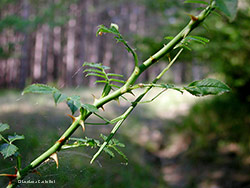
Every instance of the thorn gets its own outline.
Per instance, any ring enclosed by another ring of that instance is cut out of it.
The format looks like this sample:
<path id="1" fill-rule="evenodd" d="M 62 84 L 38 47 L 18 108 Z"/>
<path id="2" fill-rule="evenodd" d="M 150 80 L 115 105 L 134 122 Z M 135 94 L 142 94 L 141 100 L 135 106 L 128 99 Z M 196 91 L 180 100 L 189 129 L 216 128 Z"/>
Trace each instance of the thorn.
<path id="1" fill-rule="evenodd" d="M 96 102 L 97 98 L 94 94 L 91 94 L 94 99 L 94 102 Z"/>
<path id="2" fill-rule="evenodd" d="M 76 119 L 75 117 L 69 114 L 66 114 L 72 119 L 73 123 Z"/>
<path id="3" fill-rule="evenodd" d="M 65 138 L 66 137 L 61 137 L 63 138 L 60 138 L 57 142 L 61 143 L 64 142 Z"/>
<path id="4" fill-rule="evenodd" d="M 36 174 L 40 176 L 41 176 L 41 172 L 40 174 L 37 170 L 33 169 L 32 173 Z"/>
<path id="5" fill-rule="evenodd" d="M 169 62 L 171 62 L 171 57 L 169 53 L 167 55 Z"/>
<path id="6" fill-rule="evenodd" d="M 134 96 L 136 95 L 131 91 L 127 92 L 131 94 Z"/>
<path id="7" fill-rule="evenodd" d="M 157 62 L 157 60 L 152 56 L 150 56 L 150 58 L 153 63 Z"/>
<path id="8" fill-rule="evenodd" d="M 195 16 L 187 13 L 188 17 L 189 15 L 192 21 L 197 21 L 199 19 Z"/>
<path id="9" fill-rule="evenodd" d="M 119 106 L 120 106 L 120 102 L 119 98 L 114 99 L 116 100 Z"/>
<path id="10" fill-rule="evenodd" d="M 105 110 L 103 106 L 100 107 L 104 112 Z"/>
<path id="11" fill-rule="evenodd" d="M 59 165 L 57 153 L 56 152 L 54 153 L 49 157 L 52 158 L 55 162 L 57 167 L 57 169 Z"/>
<path id="12" fill-rule="evenodd" d="M 85 131 L 84 121 L 82 121 L 82 119 L 79 123 L 81 126 L 83 130 L 84 133 Z"/>

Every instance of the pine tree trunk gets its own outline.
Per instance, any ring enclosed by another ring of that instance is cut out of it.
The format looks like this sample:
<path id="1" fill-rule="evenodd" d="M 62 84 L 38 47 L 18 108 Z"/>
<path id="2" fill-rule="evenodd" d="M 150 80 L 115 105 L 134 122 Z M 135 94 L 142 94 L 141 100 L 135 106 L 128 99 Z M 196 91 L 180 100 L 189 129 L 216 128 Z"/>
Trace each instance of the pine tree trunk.
<path id="1" fill-rule="evenodd" d="M 28 75 L 29 63 L 29 38 L 28 31 L 25 31 L 23 34 L 24 38 L 21 49 L 21 54 L 20 65 L 19 82 L 18 86 L 21 90 L 22 89 L 25 87 L 26 80 Z M 22 11 L 22 15 L 23 19 L 27 20 L 29 17 L 29 5 L 28 0 L 23 0 Z"/>

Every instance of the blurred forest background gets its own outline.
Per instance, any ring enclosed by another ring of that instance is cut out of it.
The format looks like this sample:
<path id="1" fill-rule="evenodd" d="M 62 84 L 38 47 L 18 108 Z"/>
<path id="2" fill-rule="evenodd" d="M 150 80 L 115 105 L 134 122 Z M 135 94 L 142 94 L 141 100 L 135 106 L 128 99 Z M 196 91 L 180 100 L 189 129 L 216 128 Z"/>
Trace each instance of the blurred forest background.
<path id="1" fill-rule="evenodd" d="M 89 157 L 78 152 L 66 153 L 61 158 L 62 164 L 58 171 L 52 164 L 47 168 L 41 166 L 40 173 L 48 175 L 42 178 L 53 177 L 57 183 L 54 187 L 109 187 L 205 187 L 212 188 L 250 187 L 250 96 L 249 92 L 250 84 L 250 2 L 246 0 L 239 0 L 238 6 L 239 10 L 236 18 L 231 24 L 225 17 L 214 14 L 208 18 L 203 26 L 193 31 L 192 35 L 199 35 L 210 39 L 210 43 L 205 46 L 196 43 L 192 44 L 192 51 L 186 50 L 179 59 L 167 76 L 163 78 L 165 82 L 181 85 L 191 81 L 208 77 L 214 77 L 224 81 L 232 88 L 232 93 L 221 96 L 202 99 L 192 97 L 186 94 L 182 96 L 173 92 L 166 96 L 162 97 L 147 107 L 143 105 L 138 109 L 126 123 L 127 128 L 121 130 L 118 136 L 128 146 L 124 150 L 130 161 L 128 166 L 120 165 L 119 159 L 109 161 L 109 159 L 102 160 L 104 168 L 88 165 Z M 26 140 L 19 144 L 27 163 L 46 149 L 66 128 L 68 119 L 61 114 L 66 113 L 66 108 L 59 106 L 57 111 L 52 103 L 42 96 L 26 97 L 20 97 L 20 90 L 29 84 L 37 82 L 51 84 L 63 89 L 69 93 L 76 93 L 91 101 L 90 92 L 96 93 L 100 90 L 94 86 L 95 77 L 84 77 L 82 65 L 84 61 L 91 62 L 99 62 L 111 67 L 111 71 L 127 76 L 131 73 L 133 66 L 133 58 L 121 44 L 116 44 L 110 35 L 96 36 L 97 26 L 101 24 L 108 26 L 112 23 L 118 24 L 121 32 L 138 53 L 141 62 L 158 50 L 168 42 L 164 37 L 173 36 L 179 32 L 190 19 L 187 13 L 195 15 L 199 10 L 199 5 L 185 4 L 183 0 L 70 0 L 0 0 L 0 121 L 9 123 L 17 133 L 26 135 Z M 140 81 L 152 80 L 157 73 L 166 65 L 167 57 L 141 76 Z M 118 115 L 125 106 L 118 107 L 113 103 L 109 108 L 110 115 Z M 99 131 L 104 131 L 111 128 L 90 127 L 88 135 L 97 136 Z M 1 159 L 0 174 L 4 168 L 8 169 L 14 162 L 10 160 L 5 162 Z M 82 132 L 77 132 L 76 136 L 82 136 Z M 41 178 L 34 175 L 29 178 Z M 0 185 L 5 181 L 1 177 Z M 87 154 L 92 151 L 82 151 Z M 36 185 L 43 187 L 48 185 Z M 26 187 L 34 185 L 23 185 Z"/>

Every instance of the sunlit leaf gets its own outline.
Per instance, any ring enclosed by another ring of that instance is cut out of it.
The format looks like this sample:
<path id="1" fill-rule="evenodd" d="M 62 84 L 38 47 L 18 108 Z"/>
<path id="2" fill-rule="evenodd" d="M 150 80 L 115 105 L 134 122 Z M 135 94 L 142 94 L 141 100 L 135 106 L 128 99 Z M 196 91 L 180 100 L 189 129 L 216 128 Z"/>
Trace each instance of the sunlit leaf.
<path id="1" fill-rule="evenodd" d="M 184 87 L 184 89 L 193 95 L 198 96 L 214 95 L 218 95 L 223 93 L 231 91 L 230 90 L 230 89 L 227 85 L 220 81 L 215 79 L 207 78 L 207 79 L 196 81 L 195 81 L 191 83 L 186 87 Z"/>

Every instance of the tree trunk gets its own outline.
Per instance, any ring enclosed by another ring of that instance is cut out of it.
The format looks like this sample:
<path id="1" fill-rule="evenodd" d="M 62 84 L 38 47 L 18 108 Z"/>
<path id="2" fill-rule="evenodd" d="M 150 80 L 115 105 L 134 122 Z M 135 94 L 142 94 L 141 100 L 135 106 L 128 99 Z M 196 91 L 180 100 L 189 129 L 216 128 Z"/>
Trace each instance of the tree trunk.
<path id="1" fill-rule="evenodd" d="M 77 44 L 76 55 L 76 70 L 75 77 L 77 86 L 84 84 L 85 84 L 89 83 L 85 81 L 88 79 L 82 79 L 84 78 L 82 72 L 83 69 L 82 68 L 83 63 L 85 60 L 86 59 L 85 54 L 86 49 L 85 48 L 87 36 L 86 38 L 86 31 L 85 27 L 86 23 L 86 10 L 87 12 L 86 5 L 86 1 L 80 1 L 79 4 L 79 9 L 77 13 L 77 34 L 76 39 L 77 37 L 76 46 Z"/>
<path id="2" fill-rule="evenodd" d="M 66 82 L 68 86 L 72 86 L 74 83 L 72 76 L 73 76 L 74 72 L 74 66 L 75 58 L 74 54 L 75 46 L 75 36 L 76 22 L 75 18 L 71 18 L 68 23 L 67 43 L 67 49 L 66 66 L 67 74 L 66 78 L 67 82 Z M 75 12 L 77 8 L 76 4 L 72 4 L 70 7 L 71 15 L 75 15 L 74 12 Z"/>
<path id="3" fill-rule="evenodd" d="M 41 68 L 41 83 L 47 83 L 48 71 L 48 56 L 49 42 L 50 30 L 48 25 L 44 25 L 42 29 L 43 31 L 43 42 L 42 47 L 43 45 L 42 51 Z"/>
<path id="4" fill-rule="evenodd" d="M 24 37 L 21 49 L 21 53 L 20 66 L 19 82 L 18 86 L 21 90 L 22 89 L 25 87 L 26 80 L 28 75 L 29 63 L 29 38 L 28 31 L 25 31 L 23 34 Z M 23 0 L 22 11 L 22 15 L 23 19 L 27 20 L 29 17 L 29 5 L 28 0 Z"/>

